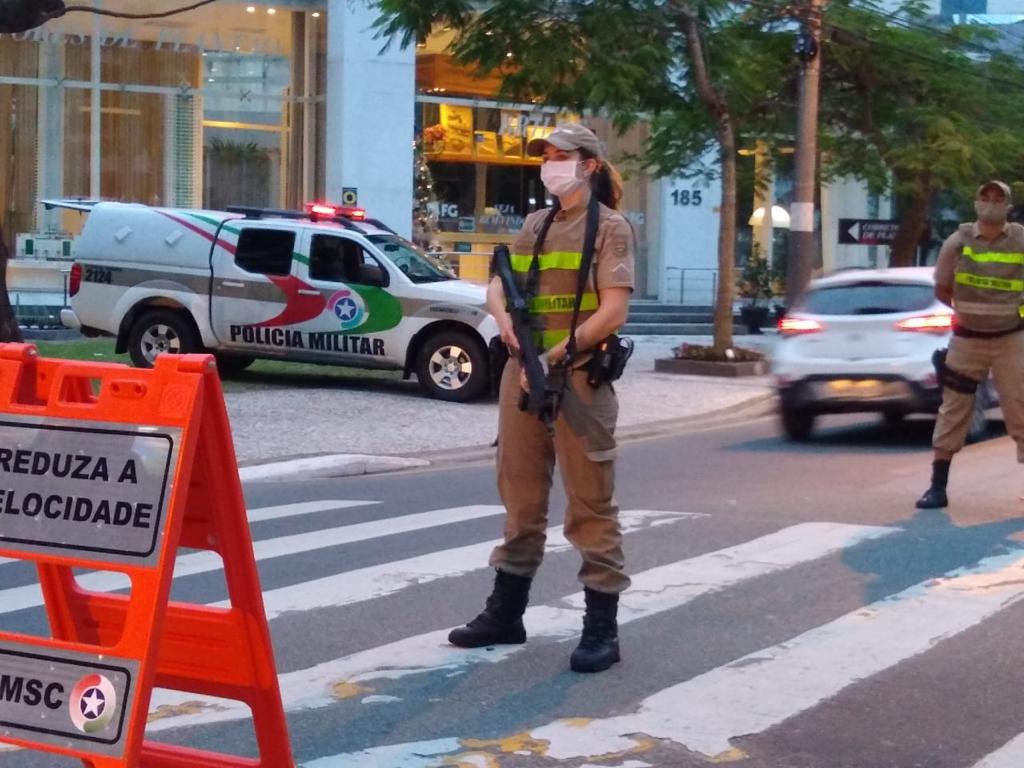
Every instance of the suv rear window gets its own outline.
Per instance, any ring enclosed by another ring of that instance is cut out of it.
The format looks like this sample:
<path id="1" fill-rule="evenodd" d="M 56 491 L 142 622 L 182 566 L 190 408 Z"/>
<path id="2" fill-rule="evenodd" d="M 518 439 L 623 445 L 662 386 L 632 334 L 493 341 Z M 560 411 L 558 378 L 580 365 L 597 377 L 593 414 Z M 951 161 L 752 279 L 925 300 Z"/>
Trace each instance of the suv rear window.
<path id="1" fill-rule="evenodd" d="M 861 315 L 894 314 L 926 310 L 935 302 L 934 286 L 924 283 L 898 283 L 875 281 L 821 287 L 808 292 L 800 302 L 798 309 L 810 314 L 821 315 Z"/>

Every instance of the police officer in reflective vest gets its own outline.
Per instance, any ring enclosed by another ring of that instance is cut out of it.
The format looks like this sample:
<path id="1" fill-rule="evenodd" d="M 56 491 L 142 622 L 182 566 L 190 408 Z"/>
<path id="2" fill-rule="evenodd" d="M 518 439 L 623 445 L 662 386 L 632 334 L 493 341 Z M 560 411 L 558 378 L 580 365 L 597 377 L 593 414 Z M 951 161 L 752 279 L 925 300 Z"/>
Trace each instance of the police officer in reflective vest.
<path id="1" fill-rule="evenodd" d="M 621 177 L 606 159 L 598 138 L 582 124 L 567 124 L 528 144 L 528 154 L 544 157 L 540 178 L 558 205 L 530 214 L 512 245 L 509 262 L 517 288 L 528 295 L 534 341 L 552 366 L 561 364 L 566 356 L 576 296 L 583 283 L 575 336 L 578 358 L 571 361 L 561 409 L 550 430 L 538 417 L 519 408 L 522 392 L 528 388 L 518 356 L 521 352 L 506 306 L 505 291 L 499 278 L 490 280 L 487 304 L 511 353 L 502 375 L 499 398 L 498 487 L 506 512 L 503 543 L 494 549 L 489 564 L 496 569 L 494 588 L 481 615 L 449 634 L 451 644 L 467 648 L 526 642 L 523 620 L 530 586 L 544 554 L 549 496 L 556 459 L 566 491 L 565 535 L 583 558 L 578 577 L 584 588 L 585 613 L 581 641 L 569 660 L 572 670 L 589 673 L 606 669 L 620 659 L 617 625 L 618 596 L 631 583 L 625 572 L 618 509 L 613 497 L 615 441 L 613 435 L 619 406 L 610 381 L 590 383 L 596 349 L 625 322 L 634 276 L 634 236 L 627 220 L 617 211 L 622 194 Z M 592 253 L 592 267 L 581 275 L 585 250 Z"/>
<path id="2" fill-rule="evenodd" d="M 1008 184 L 991 180 L 979 187 L 975 203 L 977 222 L 962 225 L 943 244 L 935 270 L 936 296 L 955 310 L 953 335 L 944 364 L 939 357 L 937 366 L 943 388 L 943 399 L 933 435 L 934 459 L 931 485 L 915 505 L 923 510 L 948 506 L 946 489 L 951 459 L 965 444 L 979 385 L 985 382 L 991 370 L 1009 434 L 1016 440 L 1018 461 L 1024 463 L 1024 326 L 1021 316 L 1024 297 L 1024 226 L 1007 221 L 1012 196 Z"/>

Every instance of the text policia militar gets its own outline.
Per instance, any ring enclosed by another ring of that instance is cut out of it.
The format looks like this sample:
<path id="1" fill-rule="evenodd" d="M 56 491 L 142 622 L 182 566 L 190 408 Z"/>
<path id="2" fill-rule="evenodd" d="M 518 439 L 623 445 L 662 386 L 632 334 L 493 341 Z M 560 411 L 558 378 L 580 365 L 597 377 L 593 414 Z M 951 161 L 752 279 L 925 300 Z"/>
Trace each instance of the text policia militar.
<path id="1" fill-rule="evenodd" d="M 31 492 L 19 494 L 15 489 L 0 487 L 0 515 L 12 515 L 91 524 L 102 524 L 147 529 L 153 524 L 154 505 L 150 503 L 105 498 L 101 499 L 64 493 L 45 493 Z M 133 487 L 138 484 L 136 460 L 130 457 L 112 467 L 106 457 L 32 450 L 0 448 L 0 473 L 75 480 Z"/>
<path id="2" fill-rule="evenodd" d="M 380 338 L 351 335 L 338 332 L 305 332 L 277 327 L 241 326 L 233 324 L 230 328 L 231 342 L 296 349 L 308 349 L 314 351 L 325 351 L 374 356 L 386 356 L 384 340 Z"/>

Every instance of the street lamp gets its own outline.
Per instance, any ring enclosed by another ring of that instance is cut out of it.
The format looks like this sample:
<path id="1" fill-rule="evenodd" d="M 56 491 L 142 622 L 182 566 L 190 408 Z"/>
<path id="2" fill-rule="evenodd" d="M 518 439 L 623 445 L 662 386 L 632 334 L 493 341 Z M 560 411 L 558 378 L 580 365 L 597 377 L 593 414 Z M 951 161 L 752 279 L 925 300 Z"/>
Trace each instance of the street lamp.
<path id="1" fill-rule="evenodd" d="M 790 225 L 790 215 L 782 206 L 771 205 L 771 228 L 789 229 Z M 764 224 L 765 216 L 765 207 L 757 207 L 752 214 L 747 223 L 755 229 L 760 227 Z"/>

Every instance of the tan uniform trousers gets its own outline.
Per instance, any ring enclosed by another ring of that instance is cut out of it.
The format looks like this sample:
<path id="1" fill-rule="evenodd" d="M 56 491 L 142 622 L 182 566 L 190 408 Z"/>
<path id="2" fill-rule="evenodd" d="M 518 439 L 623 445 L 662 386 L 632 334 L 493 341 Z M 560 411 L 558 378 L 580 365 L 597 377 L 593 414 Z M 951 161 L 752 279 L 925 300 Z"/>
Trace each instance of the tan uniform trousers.
<path id="1" fill-rule="evenodd" d="M 953 336 L 950 343 L 946 363 L 948 367 L 978 381 L 985 381 L 991 371 L 999 398 L 1007 430 L 1017 443 L 1017 459 L 1024 464 L 1024 332 L 1015 332 L 994 338 L 970 338 Z M 964 446 L 973 410 L 975 395 L 956 392 L 946 386 L 932 439 L 934 448 L 955 453 Z"/>
<path id="2" fill-rule="evenodd" d="M 625 574 L 618 506 L 613 499 L 614 481 L 614 449 L 597 452 L 591 440 L 581 436 L 569 426 L 564 407 L 555 423 L 553 436 L 536 416 L 518 409 L 520 393 L 520 365 L 513 357 L 504 369 L 499 394 L 499 431 L 497 461 L 498 489 L 506 509 L 504 543 L 495 548 L 490 559 L 491 566 L 516 575 L 533 578 L 543 558 L 548 517 L 548 506 L 554 466 L 557 460 L 567 498 L 564 534 L 582 556 L 579 578 L 583 585 L 599 592 L 618 593 L 629 587 L 629 577 Z M 587 384 L 585 371 L 573 372 L 570 384 L 588 413 L 598 421 L 608 433 L 613 432 L 618 413 L 618 401 L 610 385 L 603 385 L 596 389 Z"/>

